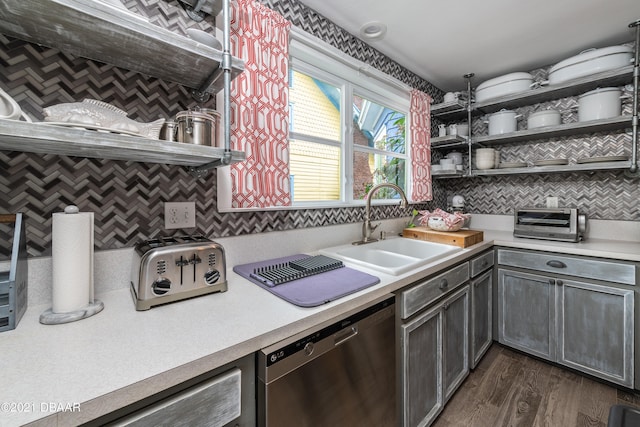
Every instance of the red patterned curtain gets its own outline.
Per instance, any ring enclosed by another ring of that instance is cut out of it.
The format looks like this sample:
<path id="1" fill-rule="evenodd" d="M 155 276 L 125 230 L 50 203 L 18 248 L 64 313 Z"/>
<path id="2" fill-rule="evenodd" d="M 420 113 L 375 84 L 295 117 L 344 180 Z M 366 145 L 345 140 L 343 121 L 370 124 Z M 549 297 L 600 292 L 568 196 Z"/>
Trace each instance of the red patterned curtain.
<path id="1" fill-rule="evenodd" d="M 428 201 L 432 200 L 431 161 L 430 138 L 431 129 L 430 118 L 430 111 L 431 97 L 423 92 L 413 89 L 410 95 L 410 133 L 411 137 L 412 177 L 413 186 L 411 196 L 411 201 L 415 202 Z"/>
<path id="2" fill-rule="evenodd" d="M 232 197 L 232 208 L 287 206 L 291 204 L 289 181 L 289 153 L 288 140 L 289 124 L 288 69 L 289 33 L 291 24 L 276 12 L 252 0 L 237 0 L 232 2 L 231 29 L 231 54 L 245 60 L 245 71 L 231 83 L 231 148 L 246 152 L 247 161 L 231 165 Z"/>

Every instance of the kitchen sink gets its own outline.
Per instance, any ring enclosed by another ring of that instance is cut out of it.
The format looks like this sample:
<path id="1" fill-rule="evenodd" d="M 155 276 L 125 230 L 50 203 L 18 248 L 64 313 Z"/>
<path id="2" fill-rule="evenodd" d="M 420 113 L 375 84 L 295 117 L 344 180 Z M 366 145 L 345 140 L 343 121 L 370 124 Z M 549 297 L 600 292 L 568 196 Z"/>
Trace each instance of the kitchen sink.
<path id="1" fill-rule="evenodd" d="M 323 249 L 318 251 L 324 255 L 355 264 L 361 265 L 367 268 L 392 275 L 398 275 L 460 250 L 461 248 L 453 246 L 405 238 L 393 238 L 356 246 L 350 244 Z"/>

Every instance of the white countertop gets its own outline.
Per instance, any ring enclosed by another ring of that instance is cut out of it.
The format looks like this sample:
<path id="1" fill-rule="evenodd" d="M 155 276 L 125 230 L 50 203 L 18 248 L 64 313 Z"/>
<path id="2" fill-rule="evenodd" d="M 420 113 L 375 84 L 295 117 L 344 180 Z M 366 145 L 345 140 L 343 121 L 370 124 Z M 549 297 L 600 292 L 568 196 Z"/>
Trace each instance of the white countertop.
<path id="1" fill-rule="evenodd" d="M 15 330 L 0 333 L 1 362 L 0 395 L 0 426 L 15 426 L 37 420 L 43 425 L 72 425 L 90 420 L 218 367 L 338 316 L 355 310 L 416 281 L 495 245 L 581 255 L 640 261 L 640 243 L 597 239 L 577 244 L 513 238 L 510 231 L 485 231 L 485 241 L 400 276 L 390 276 L 358 267 L 353 267 L 380 277 L 379 284 L 331 303 L 313 308 L 303 308 L 287 303 L 231 271 L 232 263 L 228 264 L 228 291 L 157 307 L 141 312 L 135 311 L 128 287 L 98 293 L 97 298 L 105 303 L 104 311 L 87 319 L 63 325 L 41 325 L 38 316 L 49 307 L 45 304 L 30 306 Z M 52 415 L 54 407 L 67 406 L 68 411 Z M 281 255 L 265 256 L 262 252 L 261 259 L 273 258 Z M 229 248 L 232 260 L 234 248 Z"/>

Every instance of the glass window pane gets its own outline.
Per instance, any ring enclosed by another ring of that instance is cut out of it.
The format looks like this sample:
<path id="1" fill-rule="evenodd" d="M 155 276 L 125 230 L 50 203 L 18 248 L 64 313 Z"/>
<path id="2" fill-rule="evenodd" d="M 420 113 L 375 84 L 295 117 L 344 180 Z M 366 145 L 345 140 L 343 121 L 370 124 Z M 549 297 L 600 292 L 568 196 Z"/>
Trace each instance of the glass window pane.
<path id="1" fill-rule="evenodd" d="M 294 70 L 291 81 L 289 94 L 290 104 L 290 124 L 292 132 L 337 141 L 341 141 L 341 128 L 340 111 L 341 93 L 340 89 L 320 80 Z"/>
<path id="2" fill-rule="evenodd" d="M 354 118 L 354 145 L 365 145 L 372 148 L 404 154 L 406 146 L 405 141 L 405 115 L 392 109 L 358 96 L 354 96 L 353 100 Z"/>
<path id="3" fill-rule="evenodd" d="M 354 153 L 354 182 L 353 186 L 354 200 L 363 199 L 371 188 L 375 185 L 384 182 L 392 183 L 398 185 L 401 189 L 406 190 L 405 185 L 405 159 L 385 155 L 356 151 Z M 374 195 L 374 199 L 380 199 L 397 198 L 401 197 L 394 190 L 385 188 L 380 190 Z"/>
<path id="4" fill-rule="evenodd" d="M 340 147 L 333 146 L 292 139 L 290 143 L 290 170 L 292 185 L 292 198 L 294 202 L 305 201 L 341 200 L 340 169 L 340 157 L 341 151 Z"/>

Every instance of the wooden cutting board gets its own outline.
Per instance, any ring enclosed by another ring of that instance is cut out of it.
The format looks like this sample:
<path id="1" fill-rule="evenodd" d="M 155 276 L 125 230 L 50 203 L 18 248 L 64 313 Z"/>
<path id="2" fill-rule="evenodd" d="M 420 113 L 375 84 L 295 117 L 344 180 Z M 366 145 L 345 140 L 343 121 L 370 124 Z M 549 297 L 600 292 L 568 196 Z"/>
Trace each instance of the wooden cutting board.
<path id="1" fill-rule="evenodd" d="M 403 231 L 403 237 L 410 238 L 444 244 L 453 245 L 464 248 L 479 243 L 483 241 L 483 231 L 465 229 L 453 232 L 436 231 L 427 227 L 421 226 L 422 227 L 406 228 Z"/>

